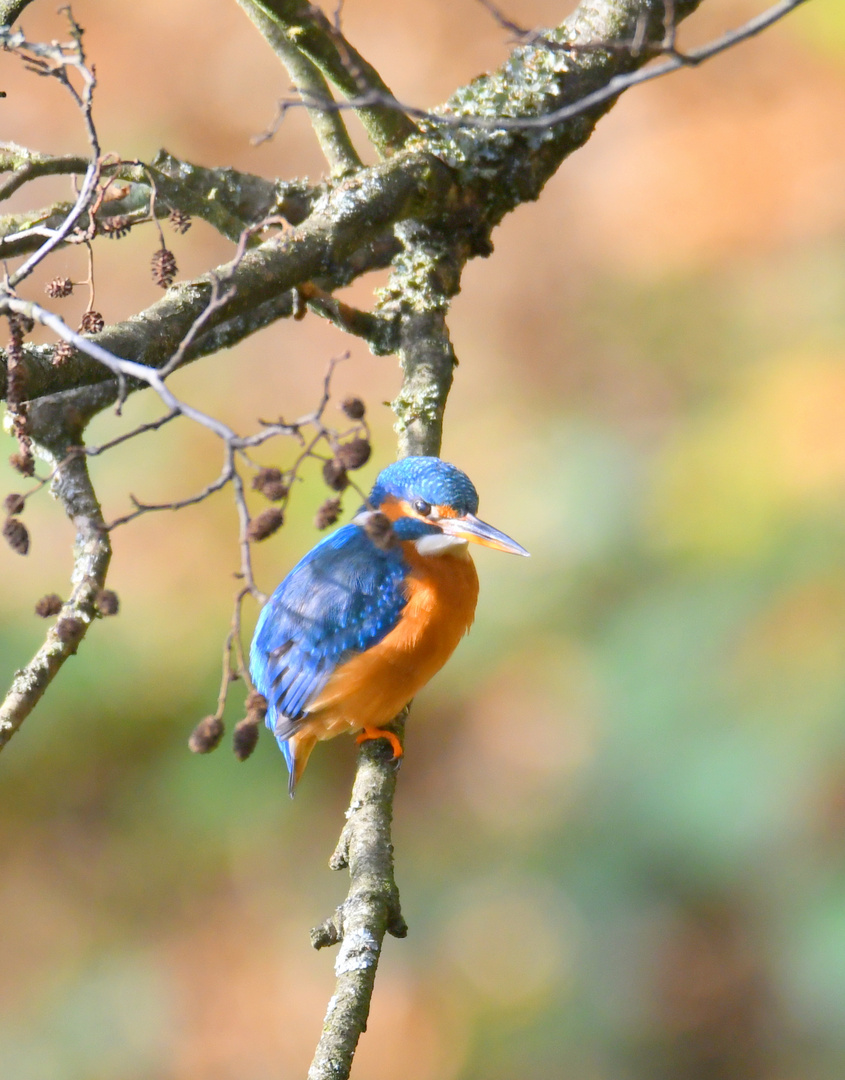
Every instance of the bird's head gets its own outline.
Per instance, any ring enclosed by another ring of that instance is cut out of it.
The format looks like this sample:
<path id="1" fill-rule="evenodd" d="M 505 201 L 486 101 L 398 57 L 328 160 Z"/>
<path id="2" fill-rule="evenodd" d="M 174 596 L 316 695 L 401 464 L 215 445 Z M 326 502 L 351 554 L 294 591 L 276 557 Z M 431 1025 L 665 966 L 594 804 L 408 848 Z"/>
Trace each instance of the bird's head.
<path id="1" fill-rule="evenodd" d="M 478 497 L 476 489 L 464 472 L 437 457 L 418 456 L 405 458 L 388 466 L 378 476 L 368 500 L 368 506 L 389 518 L 399 539 L 416 541 L 417 548 L 423 553 L 434 554 L 467 541 L 473 542 L 502 551 L 527 556 L 528 552 L 507 535 L 482 521 L 476 516 Z"/>

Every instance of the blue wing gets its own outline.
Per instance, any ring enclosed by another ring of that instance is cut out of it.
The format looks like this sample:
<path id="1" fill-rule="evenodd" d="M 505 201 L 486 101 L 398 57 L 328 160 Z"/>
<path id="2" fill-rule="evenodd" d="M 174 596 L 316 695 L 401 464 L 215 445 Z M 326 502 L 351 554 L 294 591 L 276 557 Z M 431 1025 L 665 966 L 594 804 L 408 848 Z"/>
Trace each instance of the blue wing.
<path id="1" fill-rule="evenodd" d="M 346 659 L 375 645 L 395 626 L 407 601 L 403 585 L 408 569 L 399 545 L 386 550 L 375 545 L 362 528 L 350 523 L 327 537 L 306 555 L 282 581 L 260 613 L 250 653 L 250 670 L 257 689 L 268 701 L 267 725 L 276 735 L 290 767 L 290 755 L 286 740 L 297 730 L 309 702 L 322 690 L 334 670 Z"/>

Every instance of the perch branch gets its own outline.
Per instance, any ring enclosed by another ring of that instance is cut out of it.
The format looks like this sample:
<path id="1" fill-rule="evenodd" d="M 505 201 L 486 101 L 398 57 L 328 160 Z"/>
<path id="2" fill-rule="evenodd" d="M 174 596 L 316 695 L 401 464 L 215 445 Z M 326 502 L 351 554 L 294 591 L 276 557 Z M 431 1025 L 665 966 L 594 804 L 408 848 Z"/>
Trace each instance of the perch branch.
<path id="1" fill-rule="evenodd" d="M 307 1080 L 339 1080 L 348 1076 L 358 1041 L 366 1026 L 377 968 L 385 935 L 404 937 L 407 932 L 395 879 L 391 831 L 398 762 L 393 760 L 386 740 L 374 740 L 362 744 L 346 823 L 330 864 L 333 869 L 349 868 L 350 882 L 347 897 L 334 914 L 311 933 L 314 948 L 340 944 L 335 963 L 336 983 Z M 407 227 L 406 258 L 387 291 L 395 299 L 403 377 L 399 398 L 394 404 L 400 433 L 399 457 L 411 454 L 440 454 L 443 414 L 456 360 L 444 321 L 449 297 L 458 285 L 451 273 L 453 260 L 438 238 L 422 228 Z M 403 743 L 407 707 L 391 726 Z M 427 260 L 426 273 L 419 273 Z"/>
<path id="2" fill-rule="evenodd" d="M 382 943 L 387 933 L 404 938 L 408 929 L 401 914 L 398 891 L 395 883 L 391 837 L 392 809 L 397 773 L 389 745 L 383 740 L 362 745 L 345 827 L 330 865 L 335 869 L 350 868 L 350 888 L 346 899 L 333 916 L 310 933 L 315 949 L 340 943 L 335 963 L 336 984 L 323 1025 L 323 1032 L 308 1074 L 308 1080 L 335 1080 L 348 1076 L 360 1033 L 365 1029 Z M 401 739 L 404 725 L 401 719 L 394 726 Z"/>

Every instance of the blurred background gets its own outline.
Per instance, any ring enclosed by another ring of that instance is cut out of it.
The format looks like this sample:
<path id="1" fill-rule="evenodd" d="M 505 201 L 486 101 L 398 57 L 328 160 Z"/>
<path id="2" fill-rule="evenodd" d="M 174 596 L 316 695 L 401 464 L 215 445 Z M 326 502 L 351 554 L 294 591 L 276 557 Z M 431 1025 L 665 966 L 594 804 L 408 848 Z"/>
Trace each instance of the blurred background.
<path id="1" fill-rule="evenodd" d="M 450 323 L 461 364 L 449 405 L 443 454 L 470 473 L 481 493 L 481 514 L 532 550 L 531 561 L 480 551 L 482 590 L 475 629 L 448 666 L 415 702 L 396 804 L 396 867 L 410 936 L 386 943 L 371 1018 L 352 1074 L 362 1080 L 835 1080 L 845 1075 L 845 196 L 845 8 L 836 0 L 814 0 L 771 31 L 702 67 L 629 92 L 536 202 L 515 212 L 496 233 L 493 257 L 470 264 Z M 145 517 L 116 532 L 111 583 L 121 597 L 120 617 L 98 624 L 0 759 L 0 1076 L 14 1080 L 281 1080 L 305 1076 L 333 985 L 332 952 L 313 953 L 307 934 L 346 894 L 346 878 L 327 869 L 348 799 L 356 751 L 348 738 L 320 747 L 292 804 L 281 756 L 266 732 L 251 760 L 240 765 L 225 744 L 205 759 L 187 752 L 189 731 L 214 705 L 238 562 L 235 509 L 226 493 L 194 509 Z M 255 147 L 289 82 L 235 2 L 74 3 L 99 80 L 96 109 L 103 149 L 148 159 L 160 145 L 189 160 L 287 177 L 320 175 L 323 167 L 304 115 L 290 114 L 274 140 Z M 262 417 L 295 417 L 316 405 L 328 359 L 351 348 L 335 388 L 367 399 L 376 444 L 363 484 L 396 454 L 387 402 L 400 386 L 397 366 L 311 317 L 278 326 L 173 378 L 180 394 L 246 432 Z M 346 0 L 345 30 L 401 98 L 427 106 L 507 56 L 507 37 L 473 0 Z M 0 549 L 0 674 L 4 688 L 44 637 L 33 603 L 48 591 L 67 596 L 72 530 L 46 492 L 25 509 L 33 543 L 27 559 Z M 96 459 L 91 466 L 109 518 L 127 510 L 129 492 L 153 502 L 193 493 L 217 474 L 222 451 L 208 435 L 183 422 Z M 0 55 L 0 135 L 46 152 L 85 151 L 80 119 L 60 89 Z M 148 263 L 158 241 L 150 228 L 97 244 L 97 307 L 111 323 L 156 300 Z M 297 490 L 285 529 L 256 549 L 258 580 L 268 592 L 316 538 L 312 514 L 327 494 L 315 472 Z M 170 241 L 184 278 L 230 258 L 232 247 L 201 223 Z M 710 0 L 682 32 L 681 46 L 704 42 L 762 8 L 740 0 Z M 96 443 L 160 412 L 150 395 L 135 395 L 121 419 L 103 415 L 88 433 Z M 34 2 L 21 22 L 32 40 L 66 37 L 53 4 Z M 509 0 L 507 15 L 528 26 L 560 20 L 556 0 Z M 66 251 L 49 262 L 30 295 L 56 274 L 85 278 L 84 252 Z M 20 194 L 15 209 L 67 193 L 65 182 L 43 181 Z M 345 297 L 366 306 L 383 275 L 358 283 Z M 6 441 L 0 491 L 21 490 Z M 264 462 L 287 465 L 295 448 L 274 444 Z"/>

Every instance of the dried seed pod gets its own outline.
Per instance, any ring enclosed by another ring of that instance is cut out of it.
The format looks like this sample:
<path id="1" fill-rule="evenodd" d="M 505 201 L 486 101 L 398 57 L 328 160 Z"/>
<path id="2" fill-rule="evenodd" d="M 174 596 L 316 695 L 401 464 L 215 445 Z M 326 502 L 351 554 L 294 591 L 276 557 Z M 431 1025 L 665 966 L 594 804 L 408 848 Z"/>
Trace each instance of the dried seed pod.
<path id="1" fill-rule="evenodd" d="M 246 712 L 258 714 L 262 720 L 266 714 L 268 707 L 267 699 L 257 691 L 252 690 L 247 696 L 245 703 Z"/>
<path id="2" fill-rule="evenodd" d="M 35 606 L 35 614 L 43 618 L 48 618 L 59 613 L 61 611 L 63 604 L 61 597 L 54 593 L 45 595 L 38 600 Z"/>
<path id="3" fill-rule="evenodd" d="M 314 520 L 315 528 L 322 530 L 335 523 L 338 519 L 340 510 L 341 501 L 338 497 L 337 499 L 328 499 L 319 507 Z"/>
<path id="4" fill-rule="evenodd" d="M 240 761 L 244 761 L 254 752 L 259 736 L 259 720 L 253 716 L 248 716 L 236 725 L 233 734 L 233 748 L 236 758 Z"/>
<path id="5" fill-rule="evenodd" d="M 72 357 L 75 352 L 74 346 L 68 341 L 63 340 L 54 345 L 53 353 L 51 361 L 54 366 L 59 367 Z"/>
<path id="6" fill-rule="evenodd" d="M 34 459 L 30 450 L 26 449 L 18 452 L 10 456 L 9 461 L 10 465 L 24 476 L 30 477 L 34 475 L 35 465 Z"/>
<path id="7" fill-rule="evenodd" d="M 22 521 L 14 517 L 8 517 L 4 523 L 2 529 L 2 534 L 4 538 L 13 550 L 22 555 L 27 555 L 29 548 L 29 533 Z"/>
<path id="8" fill-rule="evenodd" d="M 345 466 L 338 458 L 325 461 L 322 471 L 324 481 L 330 489 L 340 492 L 344 490 L 348 485 L 349 481 Z"/>
<path id="9" fill-rule="evenodd" d="M 256 542 L 266 539 L 277 531 L 283 523 L 284 519 L 283 511 L 276 508 L 267 508 L 250 521 L 247 531 L 247 539 L 251 542 Z"/>
<path id="10" fill-rule="evenodd" d="M 252 488 L 258 491 L 271 501 L 280 501 L 287 496 L 289 489 L 284 480 L 282 472 L 277 468 L 273 467 L 261 468 L 252 481 Z"/>
<path id="11" fill-rule="evenodd" d="M 346 398 L 341 402 L 340 407 L 346 416 L 353 420 L 361 420 L 364 416 L 366 411 L 366 407 L 363 401 L 359 397 L 351 396 Z"/>
<path id="12" fill-rule="evenodd" d="M 45 292 L 53 299 L 65 298 L 73 293 L 74 284 L 68 277 L 56 278 L 49 282 L 45 287 Z"/>
<path id="13" fill-rule="evenodd" d="M 362 467 L 369 459 L 371 455 L 371 445 L 367 439 L 359 437 L 341 445 L 337 452 L 337 459 L 348 469 L 356 469 Z"/>
<path id="14" fill-rule="evenodd" d="M 98 223 L 99 228 L 103 235 L 108 238 L 117 239 L 124 237 L 129 232 L 132 225 L 132 219 L 127 215 L 114 215 L 103 220 Z"/>
<path id="15" fill-rule="evenodd" d="M 106 589 L 102 589 L 97 595 L 95 600 L 98 611 L 104 617 L 116 615 L 119 610 L 119 599 L 116 593 L 112 590 Z"/>
<path id="16" fill-rule="evenodd" d="M 174 254 L 167 247 L 162 247 L 155 252 L 151 261 L 151 265 L 153 281 L 162 288 L 168 288 L 172 283 L 178 271 Z"/>
<path id="17" fill-rule="evenodd" d="M 5 497 L 4 504 L 4 508 L 9 515 L 14 515 L 19 514 L 23 511 L 25 504 L 25 500 L 23 496 L 17 493 L 10 493 Z"/>
<path id="18" fill-rule="evenodd" d="M 103 317 L 101 313 L 95 310 L 89 309 L 82 316 L 80 327 L 81 332 L 92 334 L 98 333 L 102 331 L 105 325 Z"/>
<path id="19" fill-rule="evenodd" d="M 222 720 L 215 716 L 206 716 L 194 729 L 189 739 L 188 746 L 193 753 L 207 753 L 215 749 L 219 744 L 224 733 L 224 726 Z"/>
<path id="20" fill-rule="evenodd" d="M 190 215 L 183 211 L 178 209 L 172 209 L 168 218 L 169 223 L 174 230 L 180 234 L 185 234 L 190 228 L 192 223 L 192 219 Z"/>

